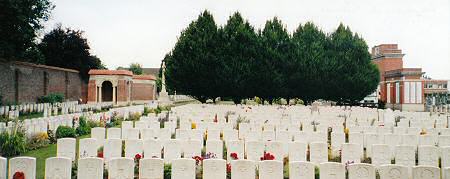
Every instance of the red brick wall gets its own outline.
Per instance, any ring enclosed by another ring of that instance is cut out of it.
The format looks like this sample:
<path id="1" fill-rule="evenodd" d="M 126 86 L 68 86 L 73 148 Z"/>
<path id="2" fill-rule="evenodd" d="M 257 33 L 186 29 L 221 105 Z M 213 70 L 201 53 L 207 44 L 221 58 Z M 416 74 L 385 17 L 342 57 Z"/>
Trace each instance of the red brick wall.
<path id="1" fill-rule="evenodd" d="M 121 102 L 127 101 L 128 91 L 128 86 L 126 85 L 128 85 L 126 81 L 124 80 L 118 80 L 117 93 L 117 101 L 123 101 Z"/>
<path id="2" fill-rule="evenodd" d="M 403 67 L 403 62 L 402 58 L 382 58 L 380 59 L 372 61 L 378 66 L 380 73 L 380 79 L 381 81 L 385 81 L 384 77 L 384 73 L 387 71 L 404 68 Z"/>
<path id="3" fill-rule="evenodd" d="M 132 93 L 131 100 L 154 100 L 154 96 L 153 95 L 154 89 L 152 84 L 138 83 L 133 83 L 132 86 Z"/>
<path id="4" fill-rule="evenodd" d="M 95 80 L 90 80 L 88 84 L 88 88 L 87 86 L 88 92 L 88 101 L 92 102 L 96 102 L 97 101 L 96 90 L 97 90 L 96 87 L 97 89 L 95 82 Z"/>
<path id="5" fill-rule="evenodd" d="M 65 95 L 66 100 L 75 101 L 83 97 L 82 90 L 84 82 L 76 71 L 70 70 L 66 70 L 59 68 L 31 64 L 19 62 L 12 62 L 0 61 L 0 95 L 2 95 L 5 102 L 32 103 L 37 102 L 37 98 L 50 93 L 61 93 Z"/>

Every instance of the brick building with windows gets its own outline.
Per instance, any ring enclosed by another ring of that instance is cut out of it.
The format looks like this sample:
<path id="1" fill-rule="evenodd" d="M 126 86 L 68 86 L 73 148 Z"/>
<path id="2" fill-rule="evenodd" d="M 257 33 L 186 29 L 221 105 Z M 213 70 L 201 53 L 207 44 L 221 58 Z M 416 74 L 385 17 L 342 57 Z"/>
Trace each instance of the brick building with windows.
<path id="1" fill-rule="evenodd" d="M 399 49 L 397 44 L 382 44 L 372 48 L 372 61 L 378 66 L 380 73 L 380 82 L 378 90 L 379 100 L 386 103 L 386 107 L 389 108 L 405 111 L 423 111 L 430 110 L 437 107 L 443 108 L 448 102 L 448 87 L 447 85 L 448 81 L 442 80 L 434 80 L 430 78 L 424 78 L 425 71 L 423 73 L 421 68 L 403 68 L 403 59 L 404 55 L 401 49 Z M 439 101 L 443 102 L 438 105 L 435 103 L 428 103 L 431 97 L 437 93 L 440 94 Z"/>

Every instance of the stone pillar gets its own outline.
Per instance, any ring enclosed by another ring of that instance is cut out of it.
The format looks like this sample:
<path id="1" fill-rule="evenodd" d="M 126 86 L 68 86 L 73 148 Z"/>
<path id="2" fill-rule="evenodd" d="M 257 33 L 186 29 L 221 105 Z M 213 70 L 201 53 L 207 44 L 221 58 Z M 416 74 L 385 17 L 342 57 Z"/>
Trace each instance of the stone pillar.
<path id="1" fill-rule="evenodd" d="M 116 92 L 116 86 L 113 86 L 113 92 L 112 93 L 113 97 L 112 95 L 113 103 L 114 104 L 116 104 L 116 94 L 117 90 Z"/>
<path id="2" fill-rule="evenodd" d="M 98 102 L 102 102 L 102 86 L 98 86 L 99 90 L 97 91 L 99 92 L 98 97 Z"/>

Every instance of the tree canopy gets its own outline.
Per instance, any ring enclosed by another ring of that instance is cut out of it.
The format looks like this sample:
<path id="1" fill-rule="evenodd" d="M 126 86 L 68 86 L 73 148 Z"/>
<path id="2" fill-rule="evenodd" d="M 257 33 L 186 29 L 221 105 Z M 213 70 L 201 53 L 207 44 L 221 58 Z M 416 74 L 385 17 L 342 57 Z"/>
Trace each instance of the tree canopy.
<path id="1" fill-rule="evenodd" d="M 132 73 L 133 72 L 134 75 L 142 75 L 143 73 L 142 65 L 138 63 L 132 63 L 129 65 L 129 69 Z"/>
<path id="2" fill-rule="evenodd" d="M 50 12 L 54 7 L 49 0 L 20 0 L 22 1 L 14 0 L 2 0 L 0 3 L 0 23 L 1 21 L 0 30 L 0 58 L 4 58 L 8 60 L 37 61 L 42 60 L 42 57 L 37 50 L 35 41 L 38 33 L 43 27 L 42 23 L 48 19 L 50 15 Z M 40 58 L 38 60 L 34 59 L 31 60 L 25 59 L 30 57 Z"/>
<path id="3" fill-rule="evenodd" d="M 180 94 L 189 95 L 203 102 L 220 97 L 224 99 L 230 99 L 237 103 L 244 99 L 258 96 L 264 100 L 301 98 L 308 103 L 318 99 L 330 100 L 338 102 L 353 103 L 362 99 L 367 95 L 375 91 L 379 81 L 379 72 L 377 68 L 371 61 L 366 42 L 358 34 L 354 33 L 347 27 L 341 24 L 332 32 L 328 34 L 324 32 L 312 22 L 300 24 L 294 32 L 290 34 L 281 20 L 276 17 L 267 21 L 263 29 L 257 30 L 237 12 L 230 16 L 226 24 L 222 28 L 216 25 L 213 16 L 207 11 L 203 11 L 195 21 L 191 22 L 187 28 L 183 30 L 173 50 L 167 54 L 164 60 L 166 64 L 166 84 L 169 91 L 176 91 Z"/>
<path id="4" fill-rule="evenodd" d="M 78 30 L 73 30 L 69 28 L 64 29 L 59 25 L 54 29 L 44 36 L 41 43 L 38 46 L 40 51 L 43 55 L 45 59 L 45 64 L 47 65 L 78 70 L 83 79 L 87 80 L 89 76 L 88 75 L 88 71 L 91 69 L 104 69 L 105 67 L 101 62 L 99 58 L 94 55 L 90 55 L 90 48 L 86 38 L 83 37 L 83 32 Z"/>

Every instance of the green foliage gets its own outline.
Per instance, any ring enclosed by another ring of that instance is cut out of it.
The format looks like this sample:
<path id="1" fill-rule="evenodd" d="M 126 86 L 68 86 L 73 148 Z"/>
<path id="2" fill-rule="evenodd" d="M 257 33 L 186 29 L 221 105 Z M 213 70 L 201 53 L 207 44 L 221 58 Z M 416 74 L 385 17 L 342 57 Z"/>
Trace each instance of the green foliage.
<path id="1" fill-rule="evenodd" d="M 79 118 L 79 125 L 76 129 L 76 134 L 79 136 L 90 134 L 91 128 L 91 127 L 86 121 L 85 117 L 83 116 Z"/>
<path id="2" fill-rule="evenodd" d="M 48 146 L 50 143 L 49 137 L 47 133 L 45 132 L 43 133 L 39 133 L 34 135 L 30 138 L 27 141 L 27 150 L 29 151 L 34 150 Z"/>
<path id="3" fill-rule="evenodd" d="M 64 98 L 64 94 L 60 93 L 51 93 L 45 96 L 42 96 L 38 98 L 38 103 L 59 103 L 63 102 L 65 97 Z"/>
<path id="4" fill-rule="evenodd" d="M 138 63 L 131 63 L 129 67 L 129 69 L 132 73 L 133 72 L 134 75 L 142 75 L 143 73 L 142 65 Z"/>
<path id="5" fill-rule="evenodd" d="M 17 131 L 16 133 L 10 134 L 6 132 L 1 133 L 0 136 L 0 155 L 6 157 L 11 157 L 20 155 L 26 152 L 26 145 L 27 147 L 25 134 L 21 131 Z"/>
<path id="6" fill-rule="evenodd" d="M 48 137 L 51 144 L 53 144 L 57 143 L 57 139 L 53 131 L 48 129 L 47 132 Z"/>
<path id="7" fill-rule="evenodd" d="M 171 165 L 172 164 L 164 164 L 164 179 L 171 179 L 171 167 L 172 169 Z"/>
<path id="8" fill-rule="evenodd" d="M 42 42 L 38 46 L 40 50 L 45 58 L 45 64 L 47 65 L 78 70 L 80 74 L 83 79 L 88 80 L 88 71 L 91 69 L 105 69 L 105 66 L 101 63 L 100 59 L 95 56 L 90 54 L 90 48 L 86 38 L 83 37 L 83 32 L 78 30 L 73 30 L 68 28 L 64 29 L 60 25 L 48 33 L 43 37 Z"/>
<path id="9" fill-rule="evenodd" d="M 3 0 L 0 4 L 1 13 L 0 18 L 1 25 L 0 26 L 0 48 L 0 58 L 4 58 L 10 60 L 14 60 L 18 59 L 22 60 L 26 57 L 31 57 L 31 53 L 35 50 L 35 41 L 39 31 L 43 28 L 44 21 L 47 21 L 51 11 L 54 7 L 49 0 L 35 0 L 31 1 Z M 33 61 L 36 59 L 27 59 L 24 61 Z"/>
<path id="10" fill-rule="evenodd" d="M 205 11 L 182 32 L 174 48 L 164 59 L 166 66 L 166 85 L 169 91 L 176 91 L 181 94 L 189 95 L 204 103 L 209 99 L 214 99 L 219 96 L 223 99 L 231 99 L 238 105 L 242 100 L 258 96 L 261 101 L 270 101 L 282 98 L 288 101 L 294 98 L 299 98 L 307 104 L 319 99 L 335 101 L 342 104 L 354 104 L 375 90 L 379 80 L 379 72 L 376 66 L 372 63 L 367 44 L 360 36 L 341 24 L 336 30 L 328 34 L 324 32 L 311 22 L 301 25 L 290 35 L 283 24 L 277 17 L 267 21 L 263 29 L 257 31 L 238 13 L 234 13 L 223 27 L 218 28 L 209 12 Z"/>
<path id="11" fill-rule="evenodd" d="M 314 170 L 314 174 L 315 178 L 314 176 L 315 179 L 320 179 L 320 171 L 319 167 L 316 166 Z"/>
<path id="12" fill-rule="evenodd" d="M 70 138 L 74 138 L 76 137 L 76 133 L 75 129 L 72 128 L 67 126 L 59 126 L 56 131 L 56 137 L 57 139 L 61 138 L 65 138 L 69 137 Z"/>

